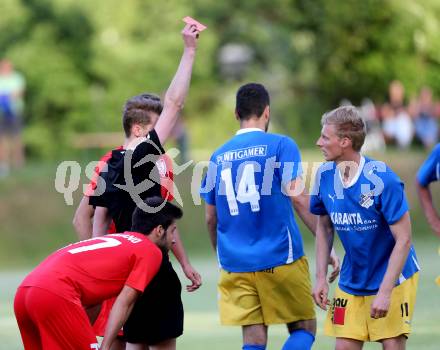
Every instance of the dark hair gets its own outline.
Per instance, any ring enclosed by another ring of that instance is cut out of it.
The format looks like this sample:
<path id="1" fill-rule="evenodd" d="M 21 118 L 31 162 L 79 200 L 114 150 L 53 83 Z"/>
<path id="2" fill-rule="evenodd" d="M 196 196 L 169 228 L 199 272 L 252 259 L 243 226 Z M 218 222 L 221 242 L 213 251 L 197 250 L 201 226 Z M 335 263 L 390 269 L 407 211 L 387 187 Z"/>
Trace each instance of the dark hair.
<path id="1" fill-rule="evenodd" d="M 142 233 L 148 236 L 154 228 L 160 225 L 162 225 L 165 230 L 173 223 L 173 221 L 181 218 L 183 214 L 182 210 L 176 206 L 164 199 L 156 196 L 157 197 L 150 197 L 145 199 L 144 202 L 149 208 L 157 208 L 152 212 L 145 211 L 138 206 L 133 213 L 132 218 L 132 231 Z M 156 209 L 160 207 L 160 210 Z"/>
<path id="2" fill-rule="evenodd" d="M 128 100 L 125 104 L 123 110 L 123 126 L 126 136 L 129 137 L 130 136 L 131 128 L 134 124 L 141 124 L 146 125 L 151 122 L 151 118 L 150 113 L 153 112 L 159 114 L 159 116 L 162 111 L 163 107 L 159 96 L 152 94 L 145 93 L 133 97 Z"/>
<path id="3" fill-rule="evenodd" d="M 254 116 L 261 117 L 262 114 L 266 106 L 270 105 L 270 100 L 269 95 L 267 91 L 263 85 L 256 83 L 249 83 L 241 86 L 237 92 L 236 97 L 236 112 L 240 120 L 247 120 Z"/>

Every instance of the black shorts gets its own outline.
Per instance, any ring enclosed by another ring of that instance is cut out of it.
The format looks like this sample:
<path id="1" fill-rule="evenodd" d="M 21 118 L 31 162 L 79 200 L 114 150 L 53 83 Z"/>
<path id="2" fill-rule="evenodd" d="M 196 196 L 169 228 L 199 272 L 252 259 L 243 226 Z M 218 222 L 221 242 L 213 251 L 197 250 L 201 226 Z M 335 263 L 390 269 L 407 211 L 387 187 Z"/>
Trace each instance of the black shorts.
<path id="1" fill-rule="evenodd" d="M 184 317 L 183 306 L 181 298 L 181 284 L 178 277 L 171 264 L 168 257 L 165 254 L 159 271 L 147 287 L 143 294 L 140 296 L 123 328 L 124 332 L 124 340 L 130 343 L 141 343 L 149 345 L 153 345 L 163 341 L 176 338 L 183 334 L 183 327 Z"/>

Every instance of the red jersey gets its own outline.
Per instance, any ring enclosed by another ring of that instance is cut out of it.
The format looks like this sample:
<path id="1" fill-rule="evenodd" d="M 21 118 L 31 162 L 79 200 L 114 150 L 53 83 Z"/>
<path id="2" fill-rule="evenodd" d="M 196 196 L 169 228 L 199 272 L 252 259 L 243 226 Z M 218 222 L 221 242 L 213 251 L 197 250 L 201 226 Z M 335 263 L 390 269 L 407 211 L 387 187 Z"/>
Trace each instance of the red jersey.
<path id="1" fill-rule="evenodd" d="M 49 291 L 79 305 L 89 306 L 98 304 L 105 300 L 117 296 L 125 284 L 141 292 L 142 292 L 158 271 L 162 260 L 162 251 L 144 235 L 136 232 L 126 232 L 122 234 L 112 234 L 90 239 L 72 244 L 60 249 L 49 256 L 24 279 L 21 286 L 35 286 Z"/>
<path id="2" fill-rule="evenodd" d="M 93 195 L 97 185 L 98 178 L 104 167 L 105 166 L 112 155 L 112 150 L 110 150 L 103 156 L 102 156 L 97 165 L 96 165 L 94 169 L 94 173 L 88 186 L 84 194 L 84 195 L 89 197 Z M 123 149 L 122 145 L 115 149 L 117 150 L 121 150 Z"/>
<path id="3" fill-rule="evenodd" d="M 97 185 L 98 178 L 104 167 L 105 166 L 112 155 L 112 150 L 111 150 L 105 154 L 100 160 L 94 169 L 94 173 L 90 182 L 84 194 L 85 196 L 89 197 L 93 195 Z M 117 231 L 115 225 L 113 221 L 112 220 L 107 231 L 107 233 L 116 233 Z M 122 150 L 124 146 L 120 146 L 116 149 L 118 150 Z"/>

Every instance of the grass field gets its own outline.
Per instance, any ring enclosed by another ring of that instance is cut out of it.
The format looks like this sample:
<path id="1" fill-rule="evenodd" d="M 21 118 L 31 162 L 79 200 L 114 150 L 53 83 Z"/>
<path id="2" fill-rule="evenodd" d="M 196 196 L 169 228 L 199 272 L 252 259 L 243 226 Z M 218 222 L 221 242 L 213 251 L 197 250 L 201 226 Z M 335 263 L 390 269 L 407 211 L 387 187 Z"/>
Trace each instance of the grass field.
<path id="1" fill-rule="evenodd" d="M 241 334 L 239 328 L 220 326 L 218 318 L 216 300 L 217 300 L 216 283 L 218 271 L 214 257 L 194 258 L 193 263 L 202 274 L 204 283 L 200 290 L 194 293 L 183 292 L 184 303 L 186 312 L 185 325 L 185 334 L 179 339 L 178 346 L 179 350 L 214 350 L 241 349 Z M 421 275 L 416 308 L 413 324 L 413 334 L 409 340 L 407 350 L 438 350 L 440 341 L 440 288 L 434 284 L 435 275 L 440 274 L 440 258 L 437 254 L 436 246 L 438 242 L 434 237 L 418 239 L 415 236 L 415 245 L 423 270 Z M 22 270 L 0 272 L 0 340 L 0 350 L 17 350 L 22 348 L 12 309 L 12 304 L 15 288 L 27 271 Z M 317 309 L 318 321 L 318 334 L 314 349 L 327 350 L 333 349 L 334 340 L 323 335 L 322 328 L 325 313 Z M 286 336 L 285 328 L 281 326 L 273 326 L 269 332 L 269 350 L 280 349 Z M 313 269 L 313 246 L 307 245 L 306 249 Z M 365 349 L 380 349 L 379 343 L 366 344 Z"/>
<path id="2" fill-rule="evenodd" d="M 67 206 L 62 195 L 54 190 L 56 163 L 33 164 L 7 178 L 0 181 L 0 236 L 2 240 L 0 247 L 0 350 L 14 350 L 22 348 L 12 309 L 13 296 L 17 285 L 29 270 L 50 252 L 76 239 L 71 224 L 72 216 L 81 195 L 80 190 L 85 181 L 81 182 L 79 190 L 74 193 L 74 206 Z M 218 272 L 215 259 L 209 246 L 208 237 L 203 221 L 203 206 L 192 206 L 189 186 L 191 174 L 184 174 L 180 177 L 178 186 L 183 197 L 185 214 L 179 226 L 187 248 L 193 257 L 193 264 L 203 274 L 204 284 L 200 290 L 193 294 L 183 293 L 186 313 L 184 336 L 179 340 L 179 350 L 208 350 L 241 349 L 241 336 L 239 328 L 219 326 L 216 302 L 217 298 L 216 283 Z M 437 254 L 437 248 L 440 244 L 439 240 L 432 235 L 418 204 L 413 183 L 416 170 L 426 155 L 419 152 L 390 152 L 375 158 L 387 161 L 406 184 L 406 192 L 410 201 L 414 242 L 422 268 L 416 309 L 413 324 L 414 332 L 408 343 L 408 349 L 421 350 L 440 350 L 440 288 L 434 284 L 435 275 L 440 275 L 440 258 Z M 318 334 L 314 349 L 322 350 L 333 349 L 334 340 L 322 335 L 324 313 L 318 310 Z M 270 328 L 268 350 L 280 349 L 287 333 L 282 325 Z M 310 234 L 305 233 L 306 251 L 310 261 L 310 267 L 314 268 L 314 250 Z M 315 151 L 307 151 L 303 153 L 303 160 L 317 161 L 321 160 L 321 155 Z M 440 183 L 433 187 L 435 202 L 440 203 Z M 379 344 L 368 344 L 364 349 L 380 349 Z M 88 159 L 87 154 L 83 160 L 84 164 Z"/>

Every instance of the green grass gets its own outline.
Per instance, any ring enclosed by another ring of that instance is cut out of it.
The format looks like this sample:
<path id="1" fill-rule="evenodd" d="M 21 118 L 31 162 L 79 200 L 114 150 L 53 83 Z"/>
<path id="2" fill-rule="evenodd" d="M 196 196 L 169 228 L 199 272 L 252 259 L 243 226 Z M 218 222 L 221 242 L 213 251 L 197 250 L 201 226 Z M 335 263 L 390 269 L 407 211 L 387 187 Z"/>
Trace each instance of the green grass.
<path id="1" fill-rule="evenodd" d="M 178 342 L 179 350 L 209 350 L 241 349 L 241 333 L 239 327 L 226 327 L 220 326 L 217 312 L 217 297 L 216 284 L 218 273 L 215 256 L 193 259 L 193 264 L 203 276 L 203 285 L 200 290 L 193 293 L 183 292 L 185 311 L 185 332 Z M 440 260 L 436 247 L 439 243 L 435 238 L 424 237 L 420 239 L 415 239 L 416 248 L 422 268 L 413 325 L 413 333 L 409 339 L 407 350 L 437 350 L 440 339 L 440 300 L 439 295 L 440 289 L 434 282 L 435 275 L 440 274 L 438 267 Z M 15 289 L 27 271 L 23 269 L 0 273 L 0 336 L 1 340 L 0 349 L 17 350 L 22 348 L 12 309 L 13 297 Z M 334 340 L 323 335 L 322 331 L 325 313 L 317 309 L 318 321 L 318 332 L 314 349 L 329 350 L 334 348 Z M 269 331 L 269 341 L 268 350 L 280 349 L 286 337 L 285 326 L 272 326 Z M 314 269 L 313 246 L 307 244 L 306 251 L 309 257 L 311 269 Z M 376 343 L 366 344 L 365 349 L 381 349 L 380 345 Z M 186 283 L 185 278 L 181 275 L 182 284 Z"/>
<path id="2" fill-rule="evenodd" d="M 0 341 L 0 349 L 9 350 L 22 349 L 12 310 L 12 304 L 15 288 L 29 269 L 54 250 L 76 239 L 71 223 L 74 212 L 81 196 L 80 189 L 74 193 L 74 206 L 65 205 L 63 196 L 55 191 L 54 183 L 57 163 L 34 163 L 4 179 L 0 179 L 0 236 L 2 240 L 0 247 Z M 193 204 L 190 192 L 191 171 L 186 171 L 178 180 L 178 187 L 183 197 L 185 214 L 179 225 L 180 230 L 187 249 L 193 258 L 193 263 L 203 274 L 204 284 L 200 291 L 192 294 L 184 293 L 184 302 L 186 311 L 185 334 L 178 342 L 180 350 L 216 349 L 241 349 L 241 338 L 240 329 L 235 327 L 220 327 L 218 319 L 216 302 L 217 298 L 216 285 L 218 271 L 204 223 L 203 206 Z M 413 183 L 416 172 L 426 154 L 412 151 L 404 153 L 393 151 L 373 156 L 377 159 L 386 161 L 397 173 L 405 183 L 411 209 L 414 242 L 422 268 L 416 309 L 413 322 L 414 332 L 409 341 L 408 349 L 427 350 L 438 350 L 440 341 L 440 288 L 434 284 L 435 275 L 440 275 L 440 258 L 437 254 L 437 247 L 440 243 L 431 233 L 418 203 Z M 334 339 L 322 336 L 323 312 L 318 311 L 318 334 L 314 349 L 333 349 Z M 280 349 L 287 332 L 282 325 L 270 328 L 270 339 L 268 349 Z M 300 225 L 305 238 L 306 250 L 312 269 L 314 253 L 311 235 Z M 323 160 L 319 152 L 305 150 L 303 154 L 303 160 L 314 161 Z M 440 184 L 434 184 L 433 189 L 435 202 L 440 203 Z M 365 349 L 380 349 L 378 344 L 366 345 Z M 91 157 L 85 154 L 82 159 L 82 165 Z M 83 178 L 79 188 L 86 182 Z"/>

